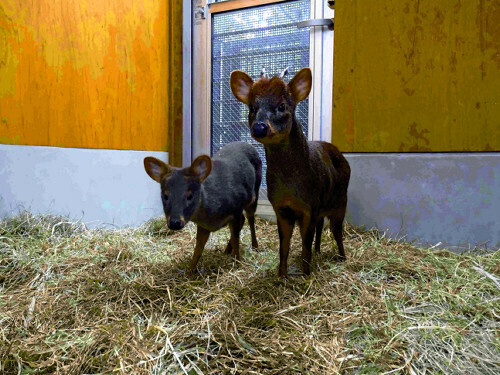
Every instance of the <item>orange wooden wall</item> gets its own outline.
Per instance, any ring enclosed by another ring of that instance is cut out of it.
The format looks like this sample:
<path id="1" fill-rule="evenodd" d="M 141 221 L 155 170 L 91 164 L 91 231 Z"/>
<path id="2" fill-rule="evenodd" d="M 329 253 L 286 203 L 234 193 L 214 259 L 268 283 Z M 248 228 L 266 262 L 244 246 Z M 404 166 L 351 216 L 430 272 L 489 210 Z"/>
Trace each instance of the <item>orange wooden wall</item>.
<path id="1" fill-rule="evenodd" d="M 332 140 L 345 152 L 469 152 L 500 151 L 500 2 L 496 0 L 439 0 L 429 1 L 393 0 L 337 0 L 335 4 L 334 84 Z"/>
<path id="2" fill-rule="evenodd" d="M 171 160 L 181 156 L 182 132 L 182 0 L 40 0 L 27 2 L 23 0 L 0 0 L 0 144 L 37 145 L 86 148 L 169 151 Z"/>

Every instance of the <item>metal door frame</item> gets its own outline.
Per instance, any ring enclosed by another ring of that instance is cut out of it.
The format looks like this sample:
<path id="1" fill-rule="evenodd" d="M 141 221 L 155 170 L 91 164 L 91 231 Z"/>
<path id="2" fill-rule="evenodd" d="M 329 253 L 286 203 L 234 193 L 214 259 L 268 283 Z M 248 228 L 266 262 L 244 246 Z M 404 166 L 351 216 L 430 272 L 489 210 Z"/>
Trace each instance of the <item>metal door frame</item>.
<path id="1" fill-rule="evenodd" d="M 189 126 L 189 132 L 191 154 L 189 160 L 200 154 L 210 154 L 211 136 L 211 31 L 211 9 L 219 7 L 224 4 L 224 10 L 228 9 L 228 4 L 242 5 L 240 8 L 286 1 L 287 0 L 255 0 L 251 2 L 243 0 L 236 0 L 206 5 L 208 0 L 194 0 L 192 12 L 192 61 L 190 67 L 192 71 L 190 114 L 186 116 L 188 108 L 184 107 L 184 116 L 189 118 L 190 126 L 185 121 L 185 126 Z M 331 141 L 332 101 L 333 57 L 333 32 L 327 31 L 327 27 L 311 27 L 310 36 L 310 66 L 313 72 L 313 85 L 309 100 L 308 136 L 310 140 L 320 140 Z M 335 12 L 328 7 L 326 0 L 311 0 L 311 6 L 310 13 L 311 19 L 328 18 L 333 18 Z"/>
<path id="2" fill-rule="evenodd" d="M 187 166 L 191 164 L 193 154 L 192 135 L 193 126 L 192 99 L 193 86 L 192 65 L 192 56 L 193 16 L 192 0 L 187 1 L 183 1 L 182 22 L 183 33 L 182 41 L 183 81 L 183 108 L 182 157 L 182 162 L 183 166 Z"/>

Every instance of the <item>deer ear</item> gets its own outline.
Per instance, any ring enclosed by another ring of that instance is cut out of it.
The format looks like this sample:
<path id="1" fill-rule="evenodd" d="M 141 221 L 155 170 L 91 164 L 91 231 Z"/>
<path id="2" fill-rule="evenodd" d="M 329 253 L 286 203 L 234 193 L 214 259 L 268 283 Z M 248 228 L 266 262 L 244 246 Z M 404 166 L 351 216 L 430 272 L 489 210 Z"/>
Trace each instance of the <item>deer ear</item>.
<path id="1" fill-rule="evenodd" d="M 208 177 L 211 172 L 212 168 L 212 162 L 211 158 L 207 155 L 200 155 L 193 161 L 190 168 L 193 174 L 199 178 L 202 183 L 207 177 Z"/>
<path id="2" fill-rule="evenodd" d="M 304 68 L 297 72 L 296 74 L 289 83 L 288 86 L 295 103 L 298 103 L 303 100 L 306 99 L 310 92 L 312 84 L 312 76 L 310 68 Z"/>
<path id="3" fill-rule="evenodd" d="M 247 105 L 249 104 L 249 95 L 250 89 L 253 84 L 253 80 L 249 75 L 244 72 L 240 71 L 232 71 L 230 79 L 230 86 L 234 96 L 241 102 Z"/>
<path id="4" fill-rule="evenodd" d="M 167 174 L 171 172 L 171 167 L 160 160 L 156 158 L 152 157 L 146 157 L 144 160 L 144 167 L 148 175 L 154 180 L 160 183 L 162 178 Z"/>

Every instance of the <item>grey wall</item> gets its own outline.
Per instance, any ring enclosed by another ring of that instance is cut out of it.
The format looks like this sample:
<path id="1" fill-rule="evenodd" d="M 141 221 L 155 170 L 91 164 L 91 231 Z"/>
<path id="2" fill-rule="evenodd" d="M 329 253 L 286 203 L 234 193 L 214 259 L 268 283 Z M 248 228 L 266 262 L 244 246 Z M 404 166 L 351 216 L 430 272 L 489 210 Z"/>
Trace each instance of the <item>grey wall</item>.
<path id="1" fill-rule="evenodd" d="M 349 188 L 348 221 L 358 225 L 364 225 L 368 228 L 374 227 L 384 231 L 390 236 L 432 245 L 442 242 L 441 247 L 446 246 L 454 251 L 476 246 L 495 248 L 500 248 L 500 153 L 460 153 L 420 154 L 345 154 L 353 170 Z"/>
<path id="2" fill-rule="evenodd" d="M 443 154 L 346 154 L 352 169 L 349 197 L 347 220 L 355 224 L 386 231 L 389 236 L 431 245 L 441 242 L 440 246 L 458 250 L 476 246 L 500 249 L 500 153 L 484 153 L 462 154 L 447 153 Z M 158 184 L 149 178 L 143 168 L 143 158 L 150 155 L 168 161 L 168 153 L 156 152 L 80 149 L 26 146 L 0 145 L 0 217 L 12 216 L 25 209 L 33 213 L 65 215 L 75 220 L 81 219 L 90 226 L 110 225 L 121 226 L 136 226 L 151 218 L 163 215 Z"/>
<path id="3" fill-rule="evenodd" d="M 32 213 L 53 214 L 68 216 L 75 220 L 81 219 L 90 226 L 112 225 L 121 226 L 133 226 L 138 225 L 152 217 L 162 215 L 159 185 L 148 177 L 143 166 L 143 158 L 150 155 L 168 161 L 168 153 L 162 152 L 80 149 L 49 147 L 0 145 L 0 217 L 12 216 L 25 209 Z"/>

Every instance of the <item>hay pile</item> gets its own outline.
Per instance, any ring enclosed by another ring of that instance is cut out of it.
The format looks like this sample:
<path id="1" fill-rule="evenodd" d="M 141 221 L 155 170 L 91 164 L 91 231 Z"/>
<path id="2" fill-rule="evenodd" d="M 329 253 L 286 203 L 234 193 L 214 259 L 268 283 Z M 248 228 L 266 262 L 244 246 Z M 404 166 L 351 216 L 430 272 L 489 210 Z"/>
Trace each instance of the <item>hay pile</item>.
<path id="1" fill-rule="evenodd" d="M 191 224 L 181 232 L 173 233 L 166 230 L 162 219 L 154 220 L 137 229 L 115 230 L 88 230 L 81 224 L 50 216 L 34 216 L 24 213 L 15 218 L 0 222 L 0 372 L 7 374 L 94 374 L 101 373 L 134 374 L 348 374 L 399 373 L 500 374 L 500 251 L 457 255 L 449 252 L 418 249 L 402 242 L 389 241 L 376 231 L 363 231 L 351 226 L 345 228 L 347 263 L 335 264 L 329 233 L 324 231 L 321 255 L 314 254 L 311 278 L 300 276 L 300 237 L 295 231 L 289 263 L 291 276 L 287 281 L 277 278 L 278 240 L 276 226 L 262 220 L 257 220 L 257 234 L 262 252 L 251 251 L 248 227 L 243 230 L 244 261 L 237 265 L 223 252 L 230 233 L 226 230 L 213 234 L 199 263 L 200 274 L 188 279 L 185 274 L 194 246 L 195 226 Z"/>

